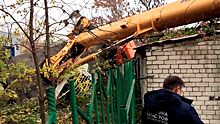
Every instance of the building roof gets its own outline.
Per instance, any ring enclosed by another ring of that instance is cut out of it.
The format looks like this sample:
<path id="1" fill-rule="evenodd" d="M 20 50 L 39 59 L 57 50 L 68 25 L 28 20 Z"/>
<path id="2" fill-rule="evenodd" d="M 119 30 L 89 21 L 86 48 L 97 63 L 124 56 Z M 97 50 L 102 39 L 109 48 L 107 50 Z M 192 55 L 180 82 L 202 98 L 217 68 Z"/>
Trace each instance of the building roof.
<path id="1" fill-rule="evenodd" d="M 143 49 L 150 48 L 148 47 L 155 46 L 160 46 L 164 44 L 175 43 L 183 41 L 197 39 L 197 38 L 201 38 L 204 36 L 201 34 L 196 34 L 192 35 L 181 37 L 169 39 L 157 41 L 152 42 L 143 44 L 144 45 L 138 46 L 135 48 L 134 49 L 138 50 Z M 216 30 L 215 32 L 217 36 L 218 35 L 220 34 L 220 30 Z M 210 34 L 206 34 L 206 36 L 210 36 Z"/>

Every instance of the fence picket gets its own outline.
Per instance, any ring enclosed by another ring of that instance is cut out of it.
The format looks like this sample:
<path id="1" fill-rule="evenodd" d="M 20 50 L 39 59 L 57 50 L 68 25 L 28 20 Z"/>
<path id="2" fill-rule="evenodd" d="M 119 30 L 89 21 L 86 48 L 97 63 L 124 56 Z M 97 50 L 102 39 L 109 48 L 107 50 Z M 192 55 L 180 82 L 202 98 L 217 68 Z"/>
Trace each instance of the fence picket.
<path id="1" fill-rule="evenodd" d="M 107 123 L 110 124 L 135 124 L 135 99 L 134 82 L 135 84 L 134 77 L 132 67 L 133 65 L 131 60 L 123 65 L 119 65 L 116 69 L 108 69 L 108 77 L 107 86 L 104 85 L 100 71 L 97 72 L 98 77 L 98 81 L 96 85 L 95 74 L 92 74 L 92 93 L 90 103 L 86 105 L 86 110 L 87 108 L 86 114 L 77 106 L 76 101 L 76 95 L 74 81 L 70 81 L 70 101 L 72 114 L 71 115 L 73 124 L 78 124 L 79 122 L 78 117 L 78 113 L 88 124 L 97 123 L 95 124 L 100 124 L 100 113 L 102 117 L 101 119 L 101 123 L 106 124 L 106 117 L 107 119 Z M 51 95 L 52 93 L 51 92 L 48 98 L 48 102 L 50 102 L 50 104 L 52 112 L 50 112 L 49 118 L 49 122 L 55 121 L 53 122 L 56 123 L 56 121 L 53 117 L 56 119 L 56 112 L 55 99 L 53 102 L 53 99 Z M 93 109 L 94 105 L 95 119 L 96 120 L 92 120 L 93 114 L 92 115 Z M 97 90 L 99 90 L 99 93 L 97 93 Z M 100 101 L 99 103 L 98 101 L 98 97 Z M 103 105 L 106 104 L 106 106 Z M 101 106 L 101 108 L 98 107 Z M 101 111 L 98 110 L 101 109 Z M 105 98 L 105 103 L 104 101 Z M 107 114 L 104 113 L 106 112 Z"/>

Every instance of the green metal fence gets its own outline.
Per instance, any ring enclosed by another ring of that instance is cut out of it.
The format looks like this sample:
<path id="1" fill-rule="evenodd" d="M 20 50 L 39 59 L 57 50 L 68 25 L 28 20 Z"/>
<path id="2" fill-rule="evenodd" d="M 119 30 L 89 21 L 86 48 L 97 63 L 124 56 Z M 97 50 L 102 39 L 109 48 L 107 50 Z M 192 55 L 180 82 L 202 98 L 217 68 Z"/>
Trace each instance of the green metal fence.
<path id="1" fill-rule="evenodd" d="M 130 61 L 119 66 L 115 69 L 108 69 L 108 74 L 103 77 L 100 71 L 95 74 L 92 74 L 92 81 L 93 85 L 92 90 L 93 90 L 91 99 L 89 104 L 86 105 L 87 110 L 84 113 L 76 103 L 76 96 L 75 89 L 74 80 L 70 80 L 70 102 L 72 114 L 71 113 L 72 123 L 75 124 L 79 124 L 78 116 L 80 116 L 89 124 L 95 123 L 98 124 L 102 123 L 103 124 L 135 124 L 135 106 L 134 83 L 135 83 L 132 66 L 132 61 Z M 48 91 L 49 91 L 48 100 L 50 112 L 49 115 L 49 124 L 57 124 L 56 113 L 56 108 L 55 104 L 53 88 L 49 88 Z M 95 118 L 91 116 L 95 113 Z M 103 81 L 103 78 L 108 80 Z M 96 81 L 96 77 L 98 77 Z"/>

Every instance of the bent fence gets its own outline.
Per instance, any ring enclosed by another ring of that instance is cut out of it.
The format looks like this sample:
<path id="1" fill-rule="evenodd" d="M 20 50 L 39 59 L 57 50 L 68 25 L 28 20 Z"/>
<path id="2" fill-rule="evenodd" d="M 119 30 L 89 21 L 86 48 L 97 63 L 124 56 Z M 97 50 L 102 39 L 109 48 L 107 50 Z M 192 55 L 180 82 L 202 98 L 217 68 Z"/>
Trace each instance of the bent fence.
<path id="1" fill-rule="evenodd" d="M 132 65 L 132 61 L 131 61 L 119 66 L 115 69 L 108 69 L 108 76 L 102 76 L 100 71 L 92 75 L 92 81 L 93 85 L 92 89 L 92 95 L 89 104 L 86 105 L 86 112 L 83 112 L 80 107 L 76 103 L 76 96 L 75 89 L 74 80 L 70 80 L 70 104 L 72 113 L 71 116 L 73 124 L 79 124 L 78 116 L 81 116 L 86 122 L 88 124 L 94 123 L 99 124 L 101 123 L 106 124 L 135 124 L 135 98 L 134 85 L 135 81 L 133 73 Z M 49 124 L 57 124 L 55 100 L 53 87 L 48 88 L 48 89 L 48 94 L 49 112 L 50 110 L 49 117 Z M 96 81 L 95 74 L 98 78 Z M 107 79 L 104 83 L 103 79 Z"/>

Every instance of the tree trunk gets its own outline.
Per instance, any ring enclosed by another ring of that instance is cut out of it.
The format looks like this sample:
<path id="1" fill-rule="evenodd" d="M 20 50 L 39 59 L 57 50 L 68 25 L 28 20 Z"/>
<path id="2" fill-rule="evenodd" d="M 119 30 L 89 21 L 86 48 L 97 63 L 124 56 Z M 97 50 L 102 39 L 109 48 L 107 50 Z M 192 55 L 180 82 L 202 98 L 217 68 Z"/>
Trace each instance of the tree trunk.
<path id="1" fill-rule="evenodd" d="M 45 8 L 45 15 L 46 19 L 45 17 L 46 32 L 46 37 L 45 48 L 46 46 L 45 51 L 45 57 L 48 61 L 48 65 L 51 65 L 51 61 L 50 56 L 51 58 L 50 47 L 50 41 L 49 37 L 50 39 L 49 28 L 49 22 L 48 9 L 47 0 L 44 0 Z M 56 85 L 55 84 L 55 81 L 51 73 L 50 76 L 50 81 L 52 82 L 52 86 Z"/>
<path id="2" fill-rule="evenodd" d="M 46 45 L 45 44 L 46 49 L 45 53 L 47 60 L 48 58 L 48 64 L 49 66 L 51 62 L 50 57 L 50 45 L 49 36 L 50 38 L 49 33 L 49 23 L 48 19 L 49 21 L 48 11 L 47 0 L 44 0 L 45 8 L 45 15 L 46 19 L 45 17 L 46 32 L 46 43 L 45 41 Z"/>
<path id="3" fill-rule="evenodd" d="M 39 96 L 40 112 L 42 124 L 45 124 L 46 121 L 45 120 L 44 102 L 44 94 L 41 80 L 40 71 L 39 65 L 39 61 L 36 50 L 35 45 L 33 38 L 33 17 L 34 9 L 33 0 L 30 0 L 30 7 L 31 5 L 30 12 L 30 20 L 29 24 L 30 34 L 30 42 L 32 50 L 32 52 L 36 68 L 37 82 L 38 82 L 39 90 Z"/>

